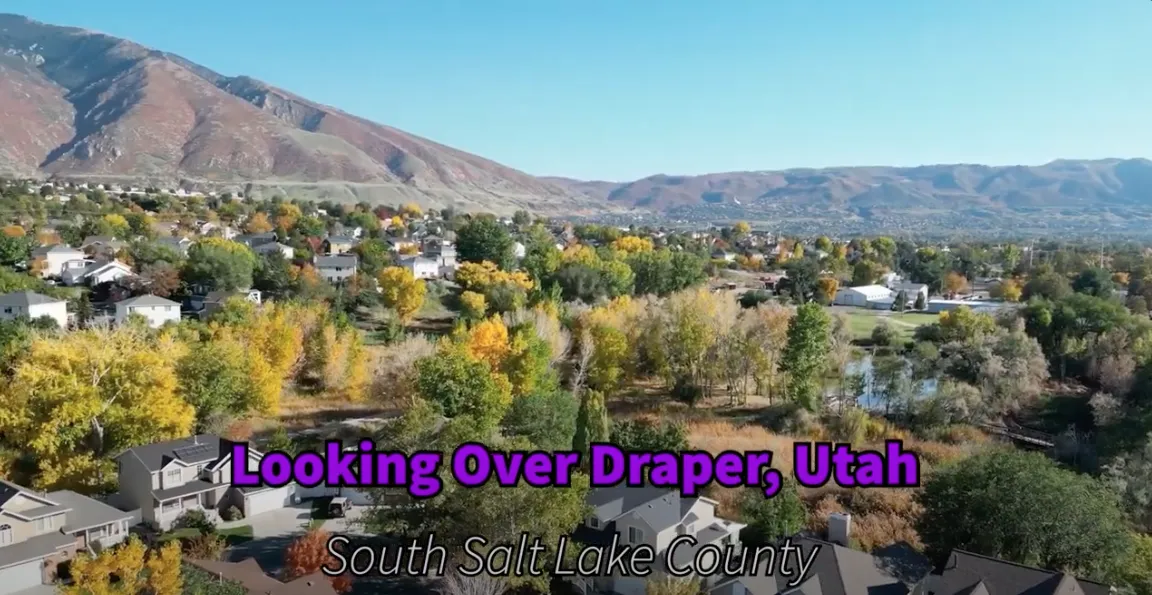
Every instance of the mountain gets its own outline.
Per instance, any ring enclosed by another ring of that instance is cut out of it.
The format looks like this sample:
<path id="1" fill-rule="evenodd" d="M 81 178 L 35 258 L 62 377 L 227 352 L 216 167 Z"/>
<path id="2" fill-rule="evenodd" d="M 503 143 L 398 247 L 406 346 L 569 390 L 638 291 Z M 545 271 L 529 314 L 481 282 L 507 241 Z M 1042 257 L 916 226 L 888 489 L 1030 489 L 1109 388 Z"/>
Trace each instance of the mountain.
<path id="1" fill-rule="evenodd" d="M 294 193 L 338 199 L 399 202 L 414 200 L 433 206 L 455 205 L 460 210 L 507 212 L 522 208 L 534 211 L 580 213 L 604 208 L 553 184 L 483 158 L 322 105 L 248 77 L 227 77 L 183 58 L 98 32 L 45 24 L 15 15 L 0 14 L 0 173 L 25 176 L 52 176 L 167 185 L 235 185 L 265 192 L 292 189 Z"/>
<path id="2" fill-rule="evenodd" d="M 1122 231 L 1126 229 L 1147 230 L 1152 222 L 1152 161 L 1141 159 L 1110 159 L 1102 160 L 1060 160 L 1039 166 L 933 165 L 914 167 L 841 167 L 752 172 L 735 172 L 689 176 L 657 175 L 626 183 L 545 178 L 549 182 L 590 198 L 625 208 L 658 212 L 676 219 L 743 219 L 765 221 L 802 230 L 823 226 L 855 231 L 887 230 L 912 230 L 928 226 L 942 229 L 975 230 L 994 228 L 1043 231 L 1076 230 Z"/>

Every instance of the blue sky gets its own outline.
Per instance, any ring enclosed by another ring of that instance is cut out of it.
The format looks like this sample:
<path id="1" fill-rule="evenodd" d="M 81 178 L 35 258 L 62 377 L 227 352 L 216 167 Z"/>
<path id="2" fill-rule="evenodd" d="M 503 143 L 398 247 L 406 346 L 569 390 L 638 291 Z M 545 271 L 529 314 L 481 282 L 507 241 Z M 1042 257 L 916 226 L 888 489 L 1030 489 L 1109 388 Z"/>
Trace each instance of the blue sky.
<path id="1" fill-rule="evenodd" d="M 1 9 L 49 22 L 99 30 L 184 56 L 227 75 L 246 74 L 342 109 L 536 174 L 625 181 L 657 173 L 682 174 L 832 165 L 907 165 L 959 162 L 1034 164 L 1054 159 L 1152 156 L 1152 2 L 1145 0 L 708 0 L 453 0 L 199 0 L 192 2 L 57 0 L 6 0 Z"/>

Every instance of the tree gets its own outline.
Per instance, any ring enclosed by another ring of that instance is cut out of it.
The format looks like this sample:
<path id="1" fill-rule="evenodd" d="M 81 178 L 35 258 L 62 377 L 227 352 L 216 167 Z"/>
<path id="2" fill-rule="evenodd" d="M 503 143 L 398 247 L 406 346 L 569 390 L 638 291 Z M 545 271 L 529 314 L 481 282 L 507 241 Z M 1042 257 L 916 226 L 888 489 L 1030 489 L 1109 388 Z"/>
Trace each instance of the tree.
<path id="1" fill-rule="evenodd" d="M 1105 269 L 1099 268 L 1091 268 L 1083 271 L 1075 278 L 1072 284 L 1073 291 L 1103 298 L 1111 297 L 1115 288 L 1111 273 Z"/>
<path id="2" fill-rule="evenodd" d="M 13 236 L 4 234 L 0 236 L 0 265 L 12 267 L 20 263 L 26 262 L 31 258 L 32 243 L 29 238 L 22 235 L 18 236 Z"/>
<path id="3" fill-rule="evenodd" d="M 202 239 L 191 246 L 181 275 L 187 283 L 201 285 L 211 290 L 233 291 L 251 288 L 257 260 L 253 252 L 243 244 L 221 238 L 210 237 Z"/>
<path id="4" fill-rule="evenodd" d="M 127 325 L 113 330 L 93 329 L 71 333 L 63 338 L 46 337 L 34 340 L 15 366 L 2 391 L 6 396 L 6 406 L 0 413 L 0 430 L 10 442 L 19 444 L 39 463 L 36 487 L 45 489 L 78 488 L 85 491 L 110 479 L 108 455 L 135 446 L 183 437 L 191 432 L 195 415 L 193 408 L 178 395 L 174 362 L 180 347 L 168 338 L 151 339 L 146 332 Z"/>
<path id="5" fill-rule="evenodd" d="M 851 280 L 853 286 L 862 286 L 875 284 L 884 271 L 884 267 L 874 262 L 865 259 L 861 259 L 854 265 Z"/>
<path id="6" fill-rule="evenodd" d="M 967 292 L 969 287 L 968 280 L 961 274 L 954 272 L 950 272 L 945 275 L 943 282 L 943 291 L 948 294 L 953 296 Z"/>
<path id="7" fill-rule="evenodd" d="M 907 294 L 906 290 L 900 290 L 897 294 L 895 298 L 894 306 L 894 310 L 901 313 L 905 311 L 907 306 Z M 922 295 L 922 293 L 918 293 L 918 297 Z"/>
<path id="8" fill-rule="evenodd" d="M 314 527 L 290 544 L 285 553 L 285 582 L 320 572 L 325 567 L 335 570 L 334 566 L 327 564 L 333 559 L 327 550 L 330 536 L 326 531 Z M 329 578 L 335 591 L 342 593 L 352 590 L 351 580 L 347 573 L 343 575 Z"/>
<path id="9" fill-rule="evenodd" d="M 1047 272 L 1039 275 L 1029 280 L 1023 287 L 1021 299 L 1027 301 L 1035 297 L 1039 297 L 1051 300 L 1059 300 L 1072 292 L 1071 284 L 1065 276 L 1052 272 Z"/>
<path id="10" fill-rule="evenodd" d="M 445 342 L 434 355 L 417 361 L 417 384 L 419 393 L 431 402 L 440 405 L 444 415 L 451 418 L 467 415 L 484 425 L 494 427 L 504 416 L 511 404 L 511 385 L 503 375 L 494 375 L 487 364 L 470 356 L 463 346 Z"/>
<path id="11" fill-rule="evenodd" d="M 762 489 L 748 489 L 744 491 L 741 503 L 741 520 L 748 525 L 741 535 L 742 542 L 750 547 L 769 546 L 783 538 L 793 536 L 803 529 L 807 520 L 807 511 L 794 481 L 786 480 L 777 494 L 770 498 L 765 497 Z"/>
<path id="12" fill-rule="evenodd" d="M 487 261 L 495 264 L 501 269 L 510 270 L 514 262 L 514 241 L 503 226 L 494 217 L 483 216 L 474 218 L 456 231 L 456 245 L 458 257 L 461 261 L 479 263 Z"/>
<path id="13" fill-rule="evenodd" d="M 624 366 L 630 354 L 627 337 L 620 330 L 604 324 L 597 324 L 590 331 L 593 343 L 593 354 L 589 364 L 587 381 L 589 387 L 605 395 L 611 396 L 617 388 L 624 371 Z"/>
<path id="14" fill-rule="evenodd" d="M 132 535 L 124 542 L 116 547 L 103 550 L 98 555 L 84 554 L 73 559 L 70 566 L 72 584 L 62 587 L 60 591 L 66 595 L 157 595 L 180 595 L 183 591 L 183 582 L 179 543 L 173 540 L 157 550 L 149 552 L 136 536 Z"/>
<path id="15" fill-rule="evenodd" d="M 262 211 L 257 211 L 251 215 L 249 219 L 245 223 L 244 230 L 250 234 L 260 234 L 272 231 L 273 227 L 268 218 L 268 214 Z"/>
<path id="16" fill-rule="evenodd" d="M 573 449 L 583 453 L 588 453 L 591 444 L 608 441 L 610 434 L 610 427 L 607 409 L 606 409 L 603 395 L 595 390 L 584 390 L 582 396 L 577 418 L 575 435 L 573 439 Z"/>
<path id="17" fill-rule="evenodd" d="M 838 280 L 832 277 L 821 277 L 817 280 L 816 299 L 822 304 L 827 305 L 832 303 L 835 299 L 838 288 Z"/>
<path id="18" fill-rule="evenodd" d="M 178 364 L 177 369 L 181 396 L 196 409 L 198 425 L 203 429 L 208 419 L 220 414 L 241 414 L 256 408 L 257 403 L 249 373 L 249 357 L 261 357 L 258 353 L 250 356 L 243 344 L 228 336 L 195 344 Z"/>
<path id="19" fill-rule="evenodd" d="M 874 345 L 880 347 L 887 347 L 894 344 L 898 337 L 896 332 L 888 321 L 880 319 L 874 327 L 871 333 L 871 340 Z"/>
<path id="20" fill-rule="evenodd" d="M 1102 477 L 1105 483 L 1120 495 L 1122 506 L 1136 527 L 1145 532 L 1152 528 L 1152 436 L 1148 436 L 1141 448 L 1119 455 L 1104 466 Z"/>
<path id="21" fill-rule="evenodd" d="M 476 321 L 481 319 L 485 316 L 487 308 L 486 300 L 483 294 L 471 291 L 464 291 L 460 296 L 461 316 L 468 321 Z"/>
<path id="22" fill-rule="evenodd" d="M 1113 494 L 1093 478 L 1063 469 L 1043 454 L 1006 450 L 997 450 L 973 456 L 933 472 L 917 500 L 925 509 L 915 525 L 931 557 L 941 560 L 956 548 L 1024 564 L 1058 569 L 1081 576 L 1103 577 L 1125 559 L 1130 549 L 1125 519 Z"/>
<path id="23" fill-rule="evenodd" d="M 1002 280 L 992 287 L 990 293 L 992 297 L 1001 299 L 1011 302 L 1016 302 L 1020 300 L 1023 294 L 1023 288 L 1017 280 L 1012 278 L 1007 278 Z"/>
<path id="24" fill-rule="evenodd" d="M 530 441 L 536 449 L 558 451 L 572 449 L 576 430 L 579 402 L 568 392 L 561 390 L 553 383 L 546 383 L 535 387 L 529 392 L 514 400 L 508 413 L 502 423 L 504 433 L 511 437 L 522 437 Z"/>
<path id="25" fill-rule="evenodd" d="M 510 351 L 508 328 L 500 317 L 494 316 L 473 326 L 467 333 L 464 344 L 469 356 L 477 360 L 488 364 L 491 370 L 499 370 Z"/>
<path id="26" fill-rule="evenodd" d="M 826 357 L 829 339 L 830 318 L 823 307 L 813 302 L 798 307 L 795 315 L 789 323 L 787 343 L 781 363 L 781 368 L 788 373 L 787 396 L 810 411 L 818 411 L 821 404 L 819 391 L 821 386 L 821 376 L 826 367 Z"/>
<path id="27" fill-rule="evenodd" d="M 181 282 L 179 271 L 172 265 L 166 262 L 162 261 L 142 266 L 139 275 L 130 279 L 129 283 L 133 291 L 138 294 L 149 294 L 161 297 L 169 297 L 179 290 Z"/>
<path id="28" fill-rule="evenodd" d="M 926 300 L 924 292 L 918 292 L 913 308 L 916 310 L 924 310 L 926 307 Z"/>
<path id="29" fill-rule="evenodd" d="M 423 280 L 415 278 L 413 274 L 409 269 L 402 267 L 388 267 L 381 271 L 378 278 L 379 286 L 382 292 L 383 303 L 388 307 L 394 309 L 401 320 L 407 324 L 423 305 L 426 293 L 426 286 Z"/>
<path id="30" fill-rule="evenodd" d="M 681 451 L 689 448 L 687 430 L 682 424 L 669 422 L 659 423 L 649 419 L 629 419 L 621 421 L 612 421 L 610 433 L 614 444 L 627 451 L 645 451 L 649 452 L 664 451 Z"/>

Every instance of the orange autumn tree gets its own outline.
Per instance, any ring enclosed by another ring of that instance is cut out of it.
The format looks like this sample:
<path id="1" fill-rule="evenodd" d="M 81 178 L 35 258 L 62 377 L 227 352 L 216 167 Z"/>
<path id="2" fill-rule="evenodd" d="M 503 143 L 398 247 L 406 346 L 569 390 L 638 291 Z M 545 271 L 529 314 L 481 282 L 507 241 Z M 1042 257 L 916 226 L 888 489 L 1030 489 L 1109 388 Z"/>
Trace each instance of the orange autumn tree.
<path id="1" fill-rule="evenodd" d="M 285 582 L 320 572 L 323 567 L 335 568 L 335 563 L 327 549 L 327 543 L 331 535 L 322 529 L 316 528 L 310 530 L 302 536 L 297 539 L 287 548 L 285 562 Z M 351 588 L 351 578 L 345 574 L 335 577 L 329 577 L 335 590 L 341 593 L 348 592 Z"/>

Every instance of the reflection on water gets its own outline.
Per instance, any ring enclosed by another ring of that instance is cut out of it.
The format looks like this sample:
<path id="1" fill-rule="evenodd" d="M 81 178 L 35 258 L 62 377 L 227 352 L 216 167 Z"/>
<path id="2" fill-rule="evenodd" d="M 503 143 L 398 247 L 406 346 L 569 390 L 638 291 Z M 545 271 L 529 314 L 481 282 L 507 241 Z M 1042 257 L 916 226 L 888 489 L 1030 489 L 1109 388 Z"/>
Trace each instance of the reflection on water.
<path id="1" fill-rule="evenodd" d="M 869 352 L 848 363 L 846 370 L 846 377 L 857 375 L 863 375 L 863 391 L 857 394 L 860 407 L 871 409 L 884 409 L 885 405 L 883 397 L 880 393 L 881 387 L 876 386 L 873 371 L 873 354 Z M 937 379 L 928 379 L 914 383 L 915 397 L 919 399 L 935 394 L 937 387 Z M 840 395 L 841 390 L 839 386 L 829 386 L 826 395 L 831 397 Z M 849 383 L 848 393 L 852 391 Z"/>

